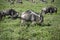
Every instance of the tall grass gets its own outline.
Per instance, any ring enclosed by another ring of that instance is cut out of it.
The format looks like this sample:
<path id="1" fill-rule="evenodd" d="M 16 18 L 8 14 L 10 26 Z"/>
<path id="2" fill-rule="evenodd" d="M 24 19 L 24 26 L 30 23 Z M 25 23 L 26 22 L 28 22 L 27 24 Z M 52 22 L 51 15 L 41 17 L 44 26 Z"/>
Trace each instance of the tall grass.
<path id="1" fill-rule="evenodd" d="M 53 15 L 47 14 L 44 16 L 44 21 L 42 25 L 43 26 L 37 25 L 30 26 L 32 25 L 28 26 L 27 25 L 25 26 L 21 26 L 20 23 L 21 25 L 20 21 L 21 23 L 20 19 L 14 19 L 16 20 L 10 19 L 6 18 L 8 17 L 4 18 L 1 22 L 0 20 L 0 40 L 60 40 L 60 8 L 59 3 L 60 5 L 60 0 L 55 0 L 55 2 L 51 4 L 50 1 L 50 0 L 47 1 L 50 3 L 43 3 L 38 1 L 38 3 L 33 3 L 26 1 L 22 1 L 25 3 L 21 4 L 18 3 L 16 4 L 17 3 L 10 5 L 11 4 L 3 0 L 0 0 L 0 10 L 3 10 L 12 8 L 21 13 L 24 11 L 28 10 L 28 9 L 36 11 L 34 12 L 39 12 L 40 14 L 41 9 L 44 7 L 51 5 L 56 6 L 58 9 L 58 13 L 56 14 L 54 13 Z M 50 25 L 49 26 L 49 24 L 50 24 Z"/>

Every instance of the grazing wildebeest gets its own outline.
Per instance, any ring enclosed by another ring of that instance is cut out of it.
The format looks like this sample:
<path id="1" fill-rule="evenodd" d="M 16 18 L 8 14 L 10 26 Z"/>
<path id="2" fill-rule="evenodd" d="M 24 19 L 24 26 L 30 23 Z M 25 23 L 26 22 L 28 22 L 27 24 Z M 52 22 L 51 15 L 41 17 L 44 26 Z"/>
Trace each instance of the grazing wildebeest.
<path id="1" fill-rule="evenodd" d="M 43 21 L 43 16 L 41 15 L 39 15 L 34 12 L 30 10 L 28 10 L 24 12 L 21 14 L 21 23 L 30 22 L 32 22 L 32 24 L 37 24 L 35 23 L 41 24 Z"/>
<path id="2" fill-rule="evenodd" d="M 18 11 L 17 13 L 14 9 L 10 9 L 8 10 L 4 10 L 2 11 L 6 17 L 7 16 L 8 16 L 12 18 L 17 18 L 18 16 Z"/>
<path id="3" fill-rule="evenodd" d="M 48 7 L 46 7 L 41 10 L 41 13 L 44 14 L 50 13 L 51 14 L 55 12 L 56 14 L 57 12 L 57 8 L 52 6 Z"/>
<path id="4" fill-rule="evenodd" d="M 22 0 L 17 0 L 17 3 L 21 3 L 22 4 L 23 3 Z"/>

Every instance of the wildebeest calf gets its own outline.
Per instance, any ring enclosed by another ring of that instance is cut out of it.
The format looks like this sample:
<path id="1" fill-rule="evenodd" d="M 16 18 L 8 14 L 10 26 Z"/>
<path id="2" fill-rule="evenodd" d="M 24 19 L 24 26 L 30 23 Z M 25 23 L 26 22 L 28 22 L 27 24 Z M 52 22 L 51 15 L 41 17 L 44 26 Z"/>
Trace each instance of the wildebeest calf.
<path id="1" fill-rule="evenodd" d="M 42 15 L 43 14 L 46 13 L 44 14 L 50 13 L 51 14 L 55 12 L 56 14 L 57 12 L 57 8 L 52 6 L 44 8 L 41 10 Z"/>
<path id="2" fill-rule="evenodd" d="M 21 23 L 30 22 L 32 22 L 32 24 L 37 24 L 35 23 L 41 24 L 43 21 L 43 16 L 41 15 L 39 15 L 34 12 L 30 10 L 28 10 L 24 12 L 21 14 Z"/>

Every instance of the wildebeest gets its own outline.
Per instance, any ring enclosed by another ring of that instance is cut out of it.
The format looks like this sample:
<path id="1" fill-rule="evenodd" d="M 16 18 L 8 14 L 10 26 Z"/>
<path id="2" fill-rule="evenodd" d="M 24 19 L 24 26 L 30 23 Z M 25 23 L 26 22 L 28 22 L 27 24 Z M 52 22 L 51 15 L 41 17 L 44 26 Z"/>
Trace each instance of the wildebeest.
<path id="1" fill-rule="evenodd" d="M 28 10 L 24 12 L 21 14 L 21 23 L 30 22 L 32 22 L 32 24 L 37 24 L 35 23 L 41 24 L 43 21 L 43 16 L 41 15 L 36 14 L 38 13 L 31 11 L 33 10 Z"/>
<path id="2" fill-rule="evenodd" d="M 17 18 L 18 16 L 18 11 L 17 13 L 14 9 L 10 9 L 8 10 L 4 10 L 0 13 L 4 15 L 4 16 L 8 16 L 12 18 Z"/>
<path id="3" fill-rule="evenodd" d="M 44 14 L 50 13 L 51 14 L 55 12 L 56 14 L 57 12 L 57 8 L 52 6 L 48 6 L 50 7 L 46 7 L 41 10 L 41 13 Z"/>

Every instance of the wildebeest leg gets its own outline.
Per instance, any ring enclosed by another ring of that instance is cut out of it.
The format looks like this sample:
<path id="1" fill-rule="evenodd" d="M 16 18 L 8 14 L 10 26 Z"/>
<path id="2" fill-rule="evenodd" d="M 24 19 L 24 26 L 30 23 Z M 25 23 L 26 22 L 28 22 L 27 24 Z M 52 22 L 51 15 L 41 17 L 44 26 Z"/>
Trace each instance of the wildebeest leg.
<path id="1" fill-rule="evenodd" d="M 2 20 L 2 16 L 0 16 L 0 22 Z"/>
<path id="2" fill-rule="evenodd" d="M 55 13 L 57 13 L 57 9 L 53 11 L 55 11 Z"/>
<path id="3" fill-rule="evenodd" d="M 35 3 L 35 0 L 32 0 L 33 3 Z"/>
<path id="4" fill-rule="evenodd" d="M 34 22 L 33 20 L 31 24 L 33 25 L 36 24 L 35 20 Z"/>
<path id="5" fill-rule="evenodd" d="M 43 16 L 47 13 L 46 12 L 42 10 L 41 12 L 41 16 L 42 14 Z"/>
<path id="6" fill-rule="evenodd" d="M 0 19 L 1 21 L 1 17 L 0 15 Z"/>
<path id="7" fill-rule="evenodd" d="M 39 20 L 40 24 L 41 26 L 44 20 L 44 18 L 41 14 L 40 16 L 40 22 Z"/>
<path id="8" fill-rule="evenodd" d="M 10 14 L 8 18 L 8 19 L 11 18 L 13 18 Z"/>
<path id="9" fill-rule="evenodd" d="M 50 14 L 52 15 L 53 11 L 54 10 L 50 10 Z"/>
<path id="10" fill-rule="evenodd" d="M 21 20 L 21 24 L 25 23 L 24 22 L 24 20 Z"/>
<path id="11" fill-rule="evenodd" d="M 25 25 L 26 23 L 26 21 L 25 20 L 21 20 L 21 25 Z"/>
<path id="12" fill-rule="evenodd" d="M 10 16 L 9 14 L 10 19 L 11 17 L 12 19 L 14 15 L 12 11 Z"/>
<path id="13" fill-rule="evenodd" d="M 57 13 L 57 10 L 54 12 Z"/>
<path id="14" fill-rule="evenodd" d="M 11 2 L 9 3 L 14 4 L 14 1 L 16 0 L 11 0 Z"/>
<path id="15" fill-rule="evenodd" d="M 31 17 L 32 25 L 36 23 L 35 20 L 34 22 L 35 16 L 33 14 Z"/>

